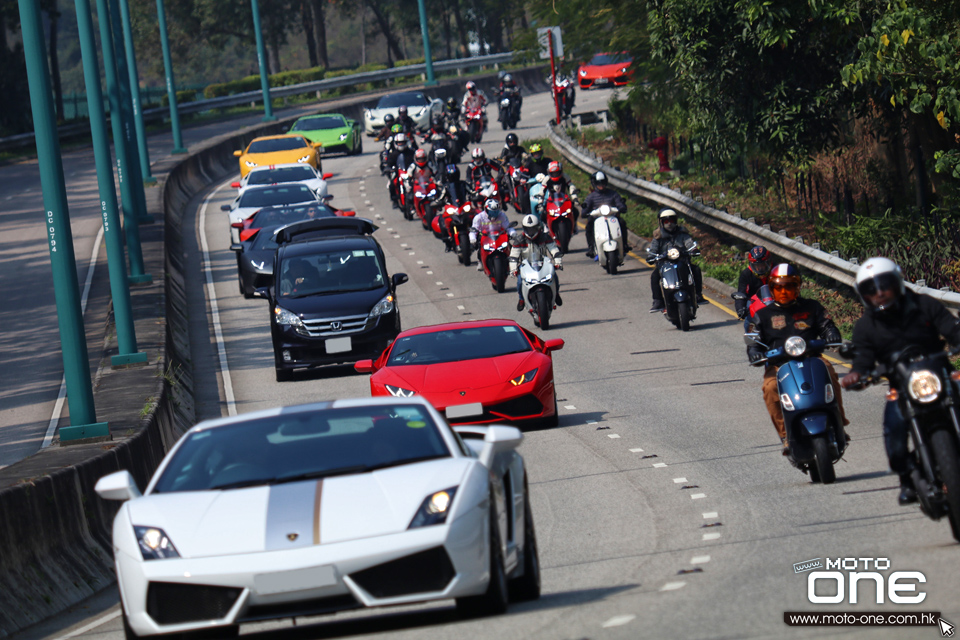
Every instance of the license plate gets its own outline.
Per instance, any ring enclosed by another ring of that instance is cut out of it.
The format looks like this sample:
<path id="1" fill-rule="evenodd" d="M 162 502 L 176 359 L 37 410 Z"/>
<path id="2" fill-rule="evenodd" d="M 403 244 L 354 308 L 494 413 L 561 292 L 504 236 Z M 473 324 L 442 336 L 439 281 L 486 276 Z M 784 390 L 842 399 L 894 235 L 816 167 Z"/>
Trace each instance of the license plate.
<path id="1" fill-rule="evenodd" d="M 478 416 L 483 414 L 483 408 L 482 403 L 469 403 L 471 404 L 455 405 L 446 408 L 446 416 L 452 419 L 473 416 Z"/>
<path id="2" fill-rule="evenodd" d="M 326 347 L 326 352 L 329 354 L 347 352 L 352 350 L 352 338 L 348 336 L 346 337 L 327 339 L 325 343 Z"/>
<path id="3" fill-rule="evenodd" d="M 337 584 L 337 579 L 333 567 L 329 565 L 286 571 L 254 575 L 254 586 L 257 593 L 261 595 L 266 595 L 306 590 L 333 586 Z"/>
<path id="4" fill-rule="evenodd" d="M 595 84 L 607 84 L 611 81 L 607 78 L 598 78 L 595 80 Z"/>

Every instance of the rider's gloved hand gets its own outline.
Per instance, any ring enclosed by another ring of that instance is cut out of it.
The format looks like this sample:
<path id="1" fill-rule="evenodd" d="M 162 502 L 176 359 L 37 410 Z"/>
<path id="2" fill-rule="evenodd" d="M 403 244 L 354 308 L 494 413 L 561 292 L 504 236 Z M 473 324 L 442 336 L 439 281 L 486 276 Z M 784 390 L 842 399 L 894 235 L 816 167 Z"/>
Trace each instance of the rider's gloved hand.
<path id="1" fill-rule="evenodd" d="M 743 320 L 746 316 L 747 315 L 747 311 L 745 307 L 738 310 L 737 311 L 737 316 L 739 320 Z"/>
<path id="2" fill-rule="evenodd" d="M 861 384 L 861 374 L 858 372 L 852 371 L 839 380 L 841 385 L 844 389 L 850 389 L 859 387 Z"/>
<path id="3" fill-rule="evenodd" d="M 764 357 L 763 353 L 759 352 L 751 352 L 747 355 L 751 364 L 754 364 L 760 360 Z"/>
<path id="4" fill-rule="evenodd" d="M 562 261 L 560 257 L 557 257 L 554 262 L 555 269 L 560 270 L 562 270 Z"/>

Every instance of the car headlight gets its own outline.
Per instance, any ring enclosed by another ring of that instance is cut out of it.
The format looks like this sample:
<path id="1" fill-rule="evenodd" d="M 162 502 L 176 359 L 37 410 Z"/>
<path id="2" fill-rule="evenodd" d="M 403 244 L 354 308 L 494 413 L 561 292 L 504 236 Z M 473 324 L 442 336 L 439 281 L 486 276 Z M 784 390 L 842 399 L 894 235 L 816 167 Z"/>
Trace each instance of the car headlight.
<path id="1" fill-rule="evenodd" d="M 371 310 L 368 317 L 374 318 L 391 312 L 395 309 L 394 296 L 390 294 L 388 294 L 377 303 Z"/>
<path id="2" fill-rule="evenodd" d="M 795 409 L 793 402 L 788 394 L 781 394 L 780 398 L 781 404 L 784 410 L 790 411 L 794 411 Z"/>
<path id="3" fill-rule="evenodd" d="M 347 132 L 339 135 L 339 139 L 341 142 L 346 140 L 348 136 Z"/>
<path id="4" fill-rule="evenodd" d="M 629 68 L 625 67 L 620 70 L 621 75 L 627 73 L 628 69 Z"/>
<path id="5" fill-rule="evenodd" d="M 668 259 L 672 260 L 676 260 L 680 258 L 680 253 L 678 249 L 672 246 L 667 252 Z"/>
<path id="6" fill-rule="evenodd" d="M 407 398 L 415 396 L 416 392 L 414 391 L 390 385 L 384 385 L 386 389 L 392 396 L 397 397 Z"/>
<path id="7" fill-rule="evenodd" d="M 449 514 L 452 503 L 458 487 L 451 487 L 428 496 L 423 502 L 408 527 L 410 529 L 439 524 L 443 524 Z"/>
<path id="8" fill-rule="evenodd" d="M 256 167 L 259 165 L 255 162 L 249 161 L 250 160 L 245 160 L 245 165 L 248 167 Z"/>
<path id="9" fill-rule="evenodd" d="M 305 155 L 297 160 L 298 163 L 302 163 L 307 162 L 309 161 L 311 156 L 309 155 Z"/>
<path id="10" fill-rule="evenodd" d="M 251 264 L 256 270 L 261 271 L 264 269 L 265 265 L 265 261 L 257 262 L 251 258 L 250 262 Z"/>
<path id="11" fill-rule="evenodd" d="M 283 308 L 278 305 L 274 308 L 275 320 L 278 325 L 288 325 L 297 330 L 304 330 L 305 328 L 301 318 L 292 312 Z"/>
<path id="12" fill-rule="evenodd" d="M 416 117 L 421 117 L 425 114 L 426 114 L 428 110 L 428 106 L 425 106 L 421 108 Z"/>
<path id="13" fill-rule="evenodd" d="M 784 350 L 787 355 L 794 357 L 802 356 L 805 352 L 807 347 L 805 340 L 799 336 L 792 336 L 787 339 L 784 345 Z"/>
<path id="14" fill-rule="evenodd" d="M 538 368 L 535 368 L 521 375 L 510 380 L 510 383 L 514 386 L 519 386 L 526 383 L 531 382 L 535 377 L 538 371 Z"/>
<path id="15" fill-rule="evenodd" d="M 835 395 L 834 389 L 831 383 L 825 386 L 825 403 L 830 403 L 834 401 Z"/>
<path id="16" fill-rule="evenodd" d="M 928 370 L 921 370 L 912 372 L 908 381 L 908 390 L 911 397 L 916 401 L 922 403 L 929 403 L 937 399 L 942 390 L 942 384 L 940 378 L 935 374 Z"/>
<path id="17" fill-rule="evenodd" d="M 581 69 L 579 70 L 579 74 L 581 77 L 585 77 L 587 74 L 586 70 L 585 69 Z"/>
<path id="18" fill-rule="evenodd" d="M 135 535 L 138 541 L 138 545 L 144 560 L 150 560 L 174 558 L 181 557 L 167 535 L 163 530 L 155 527 L 134 526 Z"/>

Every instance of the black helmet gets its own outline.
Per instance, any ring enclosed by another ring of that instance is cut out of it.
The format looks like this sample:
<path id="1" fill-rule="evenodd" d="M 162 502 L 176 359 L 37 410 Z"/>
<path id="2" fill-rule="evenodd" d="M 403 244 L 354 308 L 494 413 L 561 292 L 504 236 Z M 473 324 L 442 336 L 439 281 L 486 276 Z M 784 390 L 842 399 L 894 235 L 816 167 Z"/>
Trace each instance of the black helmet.
<path id="1" fill-rule="evenodd" d="M 408 114 L 408 110 L 406 106 L 405 105 L 401 105 L 398 109 L 398 113 L 399 117 L 402 117 L 407 115 Z"/>
<path id="2" fill-rule="evenodd" d="M 608 181 L 607 177 L 603 171 L 598 171 L 591 175 L 591 183 L 594 188 L 604 188 L 608 186 Z"/>
<path id="3" fill-rule="evenodd" d="M 396 119 L 393 115 L 388 113 L 384 117 L 384 125 L 387 127 L 391 127 L 395 123 Z"/>
<path id="4" fill-rule="evenodd" d="M 448 109 L 452 110 L 458 107 L 459 106 L 457 101 L 455 97 L 451 96 L 446 101 L 446 105 Z"/>
<path id="5" fill-rule="evenodd" d="M 507 147 L 512 148 L 518 145 L 519 141 L 518 136 L 514 133 L 509 133 L 506 137 L 505 142 Z"/>

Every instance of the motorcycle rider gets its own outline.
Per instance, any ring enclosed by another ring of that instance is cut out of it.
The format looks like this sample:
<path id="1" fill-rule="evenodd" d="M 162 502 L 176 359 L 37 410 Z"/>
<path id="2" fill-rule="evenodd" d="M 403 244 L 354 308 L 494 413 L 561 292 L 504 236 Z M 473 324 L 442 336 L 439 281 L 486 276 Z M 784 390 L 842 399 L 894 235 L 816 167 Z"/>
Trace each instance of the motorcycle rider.
<path id="1" fill-rule="evenodd" d="M 505 230 L 510 238 L 516 233 L 509 225 L 509 220 L 500 205 L 499 201 L 493 198 L 488 198 L 484 204 L 483 210 L 475 216 L 470 232 L 470 240 L 473 247 L 477 250 L 478 258 L 477 270 L 482 271 L 483 267 L 478 239 L 478 235 L 490 235 L 495 237 Z"/>
<path id="2" fill-rule="evenodd" d="M 648 258 L 665 253 L 672 246 L 689 250 L 694 246 L 695 242 L 685 228 L 677 224 L 678 217 L 676 211 L 669 209 L 663 209 L 659 214 L 659 227 L 654 233 L 654 238 L 647 249 Z M 651 287 L 653 302 L 650 313 L 665 310 L 663 296 L 660 286 L 660 266 L 658 262 L 654 267 L 651 276 Z M 702 293 L 702 273 L 699 267 L 691 262 L 691 268 L 694 277 L 697 301 L 701 305 L 707 302 Z"/>
<path id="3" fill-rule="evenodd" d="M 392 130 L 393 126 L 396 122 L 396 118 L 391 114 L 384 115 L 384 126 L 380 129 L 375 138 L 376 141 L 382 141 L 390 139 L 394 133 Z"/>
<path id="4" fill-rule="evenodd" d="M 447 162 L 445 149 L 437 149 L 436 154 L 436 158 L 440 180 L 441 194 L 439 200 L 458 206 L 462 205 L 467 199 L 467 186 L 462 179 L 459 167 L 455 164 Z"/>
<path id="5" fill-rule="evenodd" d="M 403 133 L 397 133 L 394 137 L 393 147 L 388 156 L 386 162 L 389 167 L 396 170 L 399 174 L 403 174 L 413 162 L 413 155 L 408 148 L 407 143 L 407 135 Z M 400 194 L 393 180 L 390 180 L 390 195 L 394 208 L 398 208 Z M 399 177 L 397 183 L 401 184 Z"/>
<path id="6" fill-rule="evenodd" d="M 561 250 L 549 234 L 545 232 L 539 218 L 531 214 L 526 214 L 521 223 L 522 233 L 514 233 L 510 238 L 511 251 L 509 257 L 509 265 L 512 274 L 517 277 L 517 290 L 519 299 L 517 305 L 517 312 L 522 311 L 525 306 L 522 291 L 522 281 L 519 276 L 519 263 L 526 260 L 539 261 L 546 259 L 553 259 L 555 270 L 562 270 L 562 257 Z M 562 299 L 559 292 L 560 283 L 558 278 L 555 274 L 554 279 L 557 289 L 555 301 L 557 306 L 562 306 Z"/>
<path id="7" fill-rule="evenodd" d="M 459 128 L 462 115 L 460 105 L 455 97 L 451 96 L 446 101 L 443 115 L 446 127 L 454 126 Z"/>
<path id="8" fill-rule="evenodd" d="M 507 73 L 502 76 L 497 95 L 502 99 L 505 93 L 511 96 L 511 99 L 516 100 L 516 106 L 517 119 L 518 123 L 522 119 L 520 117 L 523 99 L 520 88 L 513 79 L 511 74 Z"/>
<path id="9" fill-rule="evenodd" d="M 627 206 L 621 195 L 609 187 L 608 180 L 605 174 L 601 171 L 596 171 L 590 178 L 593 190 L 583 202 L 583 211 L 588 214 L 605 204 L 618 210 L 617 217 L 620 225 L 625 254 L 632 249 L 628 239 L 628 231 L 626 223 L 623 217 Z M 587 215 L 586 228 L 586 237 L 588 245 L 587 258 L 597 259 L 594 234 L 595 217 Z"/>
<path id="10" fill-rule="evenodd" d="M 416 181 L 421 180 L 429 181 L 433 179 L 433 169 L 429 166 L 427 152 L 423 149 L 418 149 L 414 154 L 414 159 L 412 164 L 408 166 L 406 182 L 406 187 L 408 192 L 412 192 L 412 186 Z"/>
<path id="11" fill-rule="evenodd" d="M 549 165 L 553 162 L 552 158 L 545 157 L 540 143 L 532 143 L 528 149 L 528 155 L 525 161 L 525 166 L 530 170 L 530 174 L 534 176 L 541 174 L 547 175 L 549 170 Z"/>
<path id="12" fill-rule="evenodd" d="M 867 376 L 877 362 L 885 362 L 894 354 L 909 346 L 918 346 L 925 355 L 943 351 L 945 339 L 951 346 L 960 345 L 960 321 L 953 317 L 941 302 L 929 296 L 913 292 L 905 288 L 902 272 L 897 264 L 887 258 L 875 257 L 865 261 L 856 274 L 856 288 L 864 307 L 863 315 L 854 326 L 852 339 L 855 353 L 850 372 L 840 381 L 844 389 L 859 389 L 863 377 Z M 910 476 L 912 462 L 908 452 L 908 423 L 902 414 L 896 400 L 888 400 L 883 415 L 883 431 L 885 446 L 891 470 L 899 475 L 901 489 L 898 499 L 899 504 L 906 505 L 917 501 L 917 494 Z"/>
<path id="13" fill-rule="evenodd" d="M 499 172 L 501 168 L 500 164 L 496 161 L 487 159 L 484 151 L 481 147 L 477 147 L 472 150 L 471 155 L 472 159 L 470 164 L 467 169 L 467 180 L 471 189 L 475 187 L 476 183 L 484 176 L 492 176 L 494 170 Z"/>
<path id="14" fill-rule="evenodd" d="M 744 295 L 747 299 L 735 300 L 735 307 L 738 318 L 742 320 L 746 317 L 750 304 L 750 300 L 767 282 L 770 270 L 770 253 L 764 246 L 754 246 L 748 253 L 748 268 L 743 270 L 739 277 L 738 292 Z"/>
<path id="15" fill-rule="evenodd" d="M 398 115 L 396 121 L 397 123 L 402 125 L 405 133 L 412 134 L 416 133 L 417 129 L 417 126 L 415 122 L 408 114 L 408 107 L 405 105 L 401 105 L 398 109 Z"/>
<path id="16" fill-rule="evenodd" d="M 518 136 L 514 133 L 509 133 L 505 139 L 505 144 L 498 158 L 502 164 L 513 164 L 520 166 L 524 164 L 524 160 L 528 157 L 527 152 L 519 143 Z"/>
<path id="17" fill-rule="evenodd" d="M 461 110 L 464 115 L 468 114 L 472 111 L 481 110 L 483 114 L 484 129 L 487 129 L 487 117 L 485 109 L 488 103 L 487 99 L 483 91 L 478 89 L 475 82 L 469 80 L 466 84 L 466 91 L 461 102 Z"/>
<path id="18" fill-rule="evenodd" d="M 766 346 L 754 343 L 747 347 L 748 359 L 753 363 L 763 358 L 766 350 L 781 348 L 789 337 L 799 336 L 806 340 L 823 339 L 829 342 L 837 342 L 841 340 L 840 332 L 821 304 L 815 300 L 800 297 L 802 278 L 799 271 L 794 265 L 784 263 L 773 267 L 769 278 L 774 300 L 773 304 L 758 311 L 755 316 L 759 342 Z M 767 363 L 762 384 L 762 393 L 768 412 L 783 446 L 783 456 L 789 454 L 783 415 L 778 393 L 777 374 L 778 366 Z M 837 374 L 831 363 L 821 356 L 835 389 L 839 389 Z M 848 425 L 843 406 L 841 394 L 837 393 L 836 398 L 843 427 Z"/>

